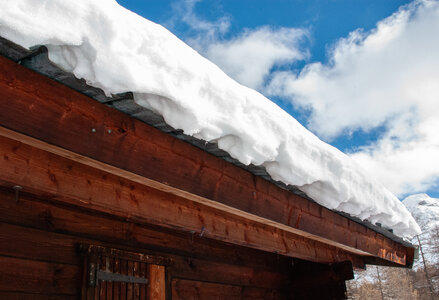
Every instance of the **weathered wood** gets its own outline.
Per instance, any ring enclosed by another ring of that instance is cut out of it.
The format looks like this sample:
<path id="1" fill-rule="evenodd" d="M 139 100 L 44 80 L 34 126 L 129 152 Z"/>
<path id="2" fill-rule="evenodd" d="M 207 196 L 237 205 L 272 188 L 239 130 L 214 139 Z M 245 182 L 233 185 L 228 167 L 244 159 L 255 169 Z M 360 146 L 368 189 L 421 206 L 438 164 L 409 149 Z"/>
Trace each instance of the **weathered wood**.
<path id="1" fill-rule="evenodd" d="M 144 253 L 134 252 L 108 247 L 104 247 L 99 245 L 89 244 L 85 244 L 83 243 L 78 246 L 80 252 L 84 255 L 101 256 L 108 257 L 113 259 L 115 258 L 144 263 L 159 265 L 169 265 L 172 263 L 172 259 L 166 257 L 154 255 L 148 255 Z M 92 226 L 94 223 L 89 225 Z"/>
<path id="2" fill-rule="evenodd" d="M 194 259 L 199 258 L 215 261 L 226 261 L 230 264 L 250 266 L 263 270 L 277 270 L 275 266 L 287 266 L 291 263 L 288 258 L 252 249 L 214 241 L 188 233 L 174 232 L 161 228 L 147 226 L 112 218 L 108 215 L 96 214 L 92 212 L 81 211 L 68 206 L 44 202 L 34 197 L 30 197 L 26 194 L 21 194 L 18 204 L 15 200 L 14 191 L 0 190 L 0 221 L 21 225 L 13 230 L 18 231 L 15 236 L 10 234 L 10 225 L 4 223 L 1 228 L 6 228 L 0 235 L 5 244 L 10 241 L 11 253 L 18 247 L 26 245 L 27 241 L 35 241 L 37 249 L 57 249 L 52 257 L 53 261 L 77 264 L 76 254 L 68 254 L 70 247 L 78 242 L 94 244 L 93 239 L 147 249 L 157 252 L 173 253 Z M 36 230 L 20 231 L 20 226 L 25 226 L 40 229 Z M 24 251 L 24 255 L 37 255 L 39 251 Z M 46 234 L 48 241 L 39 238 Z M 44 251 L 38 260 L 45 255 Z M 37 245 L 42 243 L 42 247 Z"/>
<path id="3" fill-rule="evenodd" d="M 76 245 L 80 240 L 77 238 L 71 237 L 67 235 L 53 233 L 0 222 L 0 255 L 11 256 L 19 258 L 46 261 L 63 264 L 80 265 L 81 263 L 81 259 L 76 250 Z M 2 202 L 4 198 L 0 197 Z"/>
<path id="4" fill-rule="evenodd" d="M 228 284 L 234 284 L 244 286 L 248 286 L 270 288 L 279 288 L 288 284 L 289 281 L 287 275 L 276 274 L 272 272 L 258 269 L 253 267 L 248 267 L 242 266 L 238 267 L 218 262 L 195 260 L 189 258 L 186 261 L 176 260 L 170 269 L 172 272 L 174 278 L 178 278 L 189 279 L 195 281 L 206 281 L 223 283 Z"/>
<path id="5" fill-rule="evenodd" d="M 232 300 L 259 300 L 268 299 L 272 300 L 279 299 L 285 299 L 285 296 L 278 291 L 258 288 L 249 288 L 238 286 L 217 284 L 206 282 L 182 280 L 173 280 L 172 285 L 172 299 L 174 300 L 185 299 L 183 300 L 191 299 L 195 300 L 202 299 Z"/>
<path id="6" fill-rule="evenodd" d="M 76 263 L 80 264 L 80 258 L 76 245 L 80 242 L 85 242 L 89 240 L 78 239 L 78 242 L 72 244 L 68 241 L 69 247 L 60 247 L 63 241 L 71 240 L 74 238 L 61 234 L 56 234 L 10 224 L 0 223 L 0 254 L 15 257 L 26 257 L 30 261 L 42 260 L 45 261 L 57 261 L 56 265 L 66 265 L 58 261 L 66 261 L 69 263 Z M 255 268 L 229 265 L 226 262 L 220 263 L 197 259 L 187 259 L 172 255 L 171 256 L 175 264 L 168 267 L 176 278 L 181 278 L 197 280 L 209 280 L 215 282 L 272 289 L 281 288 L 289 285 L 288 279 L 287 275 L 259 271 Z M 113 293 L 117 293 L 121 290 L 120 286 L 124 285 L 123 291 L 123 295 L 131 295 L 137 290 L 126 284 L 117 284 L 117 290 L 113 288 L 116 284 L 102 283 L 100 287 L 97 291 L 102 295 Z M 14 236 L 22 236 L 27 242 L 25 249 L 21 248 L 23 246 L 20 241 L 14 246 Z M 30 292 L 43 291 L 35 290 L 31 287 L 26 291 Z M 146 251 L 148 250 L 137 247 L 137 251 L 141 250 Z M 96 299 L 93 295 L 87 299 Z M 126 272 L 127 265 L 125 265 L 125 269 L 122 273 Z M 38 273 L 32 275 L 38 278 Z M 164 268 L 159 271 L 164 273 Z M 80 281 L 78 276 L 75 280 Z M 77 259 L 72 260 L 76 255 Z"/>
<path id="7" fill-rule="evenodd" d="M 51 294 L 35 294 L 31 293 L 15 292 L 6 292 L 0 291 L 0 299 L 15 300 L 76 300 L 79 298 L 75 295 Z"/>
<path id="8" fill-rule="evenodd" d="M 164 266 L 154 265 L 149 265 L 148 270 L 149 285 L 148 288 L 149 288 L 148 293 L 148 299 L 165 300 L 166 298 L 166 292 L 165 287 L 166 289 L 165 272 L 165 268 Z M 213 268 L 212 271 L 214 270 Z"/>
<path id="9" fill-rule="evenodd" d="M 80 290 L 80 280 L 81 276 L 80 268 L 77 266 L 44 262 L 8 257 L 0 256 L 0 264 L 1 268 L 0 277 L 0 291 L 23 292 L 50 294 L 56 294 L 77 295 Z"/>
<path id="10" fill-rule="evenodd" d="M 0 180 L 8 186 L 19 185 L 23 187 L 23 191 L 52 197 L 66 203 L 102 212 L 143 223 L 149 223 L 182 230 L 197 232 L 199 235 L 262 250 L 319 262 L 337 262 L 347 260 L 353 260 L 353 254 L 316 240 L 296 234 L 295 230 L 289 227 L 277 226 L 269 221 L 264 223 L 246 217 L 244 213 L 233 214 L 229 211 L 220 211 L 216 208 L 184 198 L 178 195 L 170 194 L 94 168 L 79 163 L 4 137 L 0 137 L 0 154 L 3 158 L 0 162 Z M 352 252 L 362 252 L 352 248 Z"/>
<path id="11" fill-rule="evenodd" d="M 278 223 L 268 219 L 262 218 L 234 208 L 191 194 L 145 178 L 137 175 L 102 163 L 57 147 L 52 146 L 45 143 L 0 127 L 0 136 L 13 139 L 14 140 L 49 152 L 90 167 L 96 168 L 105 172 L 118 175 L 125 179 L 174 195 L 206 206 L 230 214 L 265 225 L 271 226 L 277 229 L 288 232 L 316 241 L 345 250 L 352 253 L 363 255 L 369 255 L 368 253 L 309 233 Z M 395 255 L 391 258 L 400 259 L 400 255 Z M 204 228 L 200 234 L 204 234 Z M 275 253 L 280 253 L 276 249 Z M 397 253 L 393 251 L 387 253 Z"/>
<path id="12" fill-rule="evenodd" d="M 0 255 L 54 262 L 55 263 L 81 265 L 81 259 L 76 248 L 79 243 L 101 244 L 100 242 L 89 238 L 105 239 L 107 235 L 101 235 L 103 230 L 93 230 L 102 226 L 98 219 L 96 223 L 90 224 L 85 223 L 83 228 L 88 228 L 88 234 L 86 238 L 51 232 L 9 224 L 0 223 Z M 287 262 L 280 258 L 278 262 L 272 260 L 271 270 L 264 266 L 264 256 L 257 256 L 261 262 L 261 266 L 257 266 L 252 263 L 248 266 L 242 265 L 245 261 L 238 265 L 234 265 L 232 261 L 218 262 L 225 257 L 213 257 L 206 252 L 205 256 L 214 260 L 199 259 L 192 257 L 183 257 L 170 253 L 166 256 L 173 260 L 173 264 L 169 268 L 175 277 L 197 280 L 207 280 L 231 284 L 238 283 L 244 286 L 257 286 L 273 288 L 278 288 L 287 284 L 289 276 L 284 267 L 288 267 Z M 152 255 L 163 255 L 150 250 L 147 245 L 132 242 L 131 238 L 124 243 L 119 240 L 110 239 L 119 243 L 119 248 L 123 245 L 130 245 L 132 251 L 141 252 Z M 54 220 L 54 226 L 59 230 L 65 232 L 65 227 L 58 226 L 59 222 Z M 83 222 L 88 221 L 79 214 L 77 219 Z M 115 244 L 102 244 L 106 246 L 115 247 Z M 4 202 L 4 198 L 0 196 L 0 202 Z M 228 250 L 233 254 L 233 246 Z M 26 219 L 26 214 L 20 217 Z M 111 234 L 111 228 L 106 231 Z M 36 209 L 38 214 L 40 210 Z M 168 252 L 173 250 L 169 248 Z"/>
<path id="13" fill-rule="evenodd" d="M 139 273 L 141 277 L 146 277 L 147 275 L 147 273 L 148 265 L 144 263 L 143 262 L 140 266 Z M 140 299 L 147 299 L 147 292 L 148 286 L 141 286 L 140 289 L 139 293 L 140 295 Z M 165 281 L 164 284 L 166 283 Z"/>
<path id="14" fill-rule="evenodd" d="M 208 154 L 203 151 L 160 132 L 146 125 L 96 102 L 63 86 L 0 57 L 0 124 L 51 143 L 156 181 L 162 182 L 197 195 L 226 204 L 239 209 L 325 238 L 394 262 L 398 264 L 406 264 L 404 258 L 409 250 L 361 225 L 351 221 L 301 197 L 292 194 L 264 180 Z M 406 261 L 409 266 L 412 261 Z"/>

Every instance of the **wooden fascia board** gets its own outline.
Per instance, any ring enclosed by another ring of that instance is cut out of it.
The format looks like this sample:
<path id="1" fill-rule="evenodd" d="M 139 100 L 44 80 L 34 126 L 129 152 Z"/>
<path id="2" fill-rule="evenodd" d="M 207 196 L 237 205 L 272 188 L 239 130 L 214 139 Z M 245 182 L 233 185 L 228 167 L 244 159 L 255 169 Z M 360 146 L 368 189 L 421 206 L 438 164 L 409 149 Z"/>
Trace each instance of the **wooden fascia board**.
<path id="1" fill-rule="evenodd" d="M 0 127 L 0 152 L 2 156 L 0 160 L 0 185 L 7 187 L 20 186 L 20 193 L 27 193 L 91 210 L 103 212 L 134 222 L 153 224 L 169 228 L 193 232 L 201 236 L 266 251 L 317 262 L 332 263 L 347 260 L 357 262 L 362 259 L 354 257 L 368 255 L 356 249 L 351 249 L 343 245 L 336 245 L 332 242 L 286 226 L 224 205 L 148 179 L 89 158 Z"/>
<path id="2" fill-rule="evenodd" d="M 165 134 L 143 123 L 99 103 L 62 85 L 4 58 L 0 56 L 0 125 L 78 154 L 142 177 L 211 201 L 216 205 L 228 207 L 273 222 L 290 230 L 295 230 L 345 247 L 399 264 L 406 264 L 405 260 L 409 249 L 363 226 L 303 198 L 293 194 L 199 149 Z"/>

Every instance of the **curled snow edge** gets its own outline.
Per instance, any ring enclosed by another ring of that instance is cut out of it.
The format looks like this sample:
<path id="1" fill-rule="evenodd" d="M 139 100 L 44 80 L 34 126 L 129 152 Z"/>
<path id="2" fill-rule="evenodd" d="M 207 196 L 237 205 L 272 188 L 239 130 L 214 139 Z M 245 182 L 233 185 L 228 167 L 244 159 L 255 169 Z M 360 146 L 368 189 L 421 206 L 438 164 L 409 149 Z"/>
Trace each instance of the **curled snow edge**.
<path id="1" fill-rule="evenodd" d="M 90 85 L 101 88 L 109 95 L 129 91 L 133 92 L 136 103 L 162 115 L 169 125 L 197 138 L 212 142 L 217 142 L 219 147 L 244 164 L 263 165 L 272 178 L 297 187 L 318 203 L 330 209 L 338 210 L 393 230 L 396 235 L 408 238 L 420 233 L 420 228 L 407 210 L 396 197 L 359 167 L 355 162 L 338 150 L 320 140 L 279 107 L 259 93 L 239 84 L 227 76 L 215 65 L 203 57 L 163 27 L 145 19 L 125 9 L 112 0 L 79 0 L 75 1 L 53 0 L 15 0 L 3 2 L 0 12 L 0 35 L 24 47 L 46 45 L 49 50 L 49 58 L 60 67 L 80 78 L 84 78 Z"/>

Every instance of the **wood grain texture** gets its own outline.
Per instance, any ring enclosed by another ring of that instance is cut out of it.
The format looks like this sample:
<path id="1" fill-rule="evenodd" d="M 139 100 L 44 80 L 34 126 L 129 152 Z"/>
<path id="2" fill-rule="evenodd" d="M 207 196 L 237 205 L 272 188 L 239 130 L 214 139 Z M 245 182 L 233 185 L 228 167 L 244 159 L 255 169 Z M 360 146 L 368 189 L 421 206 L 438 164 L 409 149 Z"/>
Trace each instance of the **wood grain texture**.
<path id="1" fill-rule="evenodd" d="M 148 293 L 148 299 L 163 300 L 167 299 L 166 298 L 165 272 L 165 268 L 164 266 L 154 265 L 149 265 L 148 268 L 148 276 L 149 280 Z"/>
<path id="2" fill-rule="evenodd" d="M 412 264 L 412 249 L 408 249 L 369 229 L 316 204 L 280 188 L 262 179 L 188 144 L 178 140 L 116 111 L 102 105 L 85 96 L 5 59 L 0 56 L 0 124 L 9 128 L 36 138 L 144 177 L 226 205 L 237 209 L 334 242 L 398 264 Z"/>
<path id="3" fill-rule="evenodd" d="M 210 249 L 201 245 L 205 242 L 197 242 L 194 246 L 200 246 L 197 252 L 193 253 L 187 252 L 183 254 L 178 248 L 171 247 L 174 243 L 172 234 L 167 235 L 169 248 L 164 252 L 150 243 L 143 243 L 138 235 L 143 230 L 120 232 L 120 236 L 112 237 L 113 227 L 107 226 L 115 220 L 108 218 L 91 218 L 84 213 L 70 210 L 51 209 L 51 205 L 40 206 L 38 202 L 30 201 L 23 195 L 18 205 L 14 203 L 13 197 L 4 197 L 0 191 L 0 204 L 10 202 L 6 209 L 0 208 L 0 255 L 33 260 L 44 261 L 59 264 L 81 265 L 82 257 L 78 255 L 78 244 L 92 244 L 138 252 L 154 256 L 165 256 L 174 262 L 167 268 L 175 277 L 196 280 L 210 280 L 215 282 L 272 288 L 279 288 L 288 284 L 290 261 L 269 253 L 260 253 L 248 248 L 239 249 L 231 245 L 216 245 Z M 21 207 L 19 216 L 6 213 L 15 207 Z M 72 215 L 76 218 L 78 224 L 71 225 Z M 126 285 L 122 283 L 118 290 L 123 289 L 126 295 Z M 4 221 L 22 223 L 22 225 L 3 223 Z M 239 260 L 227 259 L 236 254 Z M 118 266 L 119 269 L 126 269 L 126 264 Z M 120 223 L 115 222 L 114 227 L 118 227 Z M 47 222 L 51 223 L 50 227 L 46 227 Z M 181 239 L 177 234 L 176 241 Z M 31 226 L 39 227 L 40 229 L 29 227 Z M 27 211 L 24 206 L 32 210 Z M 190 235 L 186 238 L 190 242 Z M 229 252 L 229 256 L 223 254 Z"/>
<path id="4" fill-rule="evenodd" d="M 6 230 L 2 236 L 6 246 L 24 246 L 27 241 L 33 241 L 35 236 L 46 234 L 50 239 L 46 247 L 42 239 L 41 242 L 46 249 L 52 248 L 57 250 L 52 258 L 70 258 L 66 262 L 77 263 L 75 256 L 63 254 L 72 245 L 78 240 L 74 237 L 79 237 L 85 242 L 95 239 L 117 244 L 130 245 L 153 250 L 156 252 L 173 253 L 194 259 L 201 258 L 215 261 L 219 258 L 231 264 L 250 266 L 265 270 L 272 270 L 274 265 L 289 265 L 291 260 L 289 258 L 245 247 L 240 247 L 233 244 L 219 242 L 189 233 L 184 233 L 163 228 L 153 227 L 115 218 L 108 215 L 72 208 L 61 203 L 47 202 L 45 198 L 36 198 L 24 193 L 20 195 L 19 202 L 16 202 L 14 192 L 10 190 L 0 189 L 0 221 L 11 224 L 2 224 L 2 228 L 7 228 L 13 224 L 37 229 L 44 232 L 40 234 L 29 229 L 29 232 L 20 232 L 20 236 L 8 235 Z M 57 234 L 66 234 L 73 237 L 59 236 Z M 16 239 L 14 244 L 6 244 Z M 31 254 L 32 250 L 24 253 Z M 34 242 L 39 243 L 38 238 Z M 60 256 L 54 255 L 60 252 Z"/>
<path id="5" fill-rule="evenodd" d="M 77 295 L 80 291 L 80 281 L 81 275 L 80 268 L 77 266 L 22 259 L 11 257 L 0 256 L 0 264 L 1 268 L 0 277 L 0 290 L 4 292 L 6 291 L 15 292 L 26 292 L 46 294 L 56 294 Z"/>
<path id="6" fill-rule="evenodd" d="M 13 292 L 8 292 L 0 291 L 0 299 L 15 300 L 77 300 L 79 296 L 75 295 L 55 294 L 37 294 L 33 293 Z"/>
<path id="7" fill-rule="evenodd" d="M 248 288 L 240 286 L 227 285 L 205 282 L 182 280 L 176 280 L 172 281 L 172 300 L 201 300 L 205 299 L 228 300 L 266 300 L 285 299 L 278 291 L 259 288 Z"/>
<path id="8" fill-rule="evenodd" d="M 4 137 L 0 137 L 0 154 L 3 158 L 0 162 L 1 173 L 0 179 L 6 185 L 12 186 L 17 184 L 23 187 L 23 192 L 45 195 L 63 202 L 88 209 L 99 211 L 122 218 L 142 223 L 148 223 L 175 229 L 195 232 L 202 236 L 262 250 L 299 258 L 328 263 L 349 260 L 353 260 L 353 254 L 316 240 L 312 240 L 292 232 L 235 214 L 189 200 L 180 196 L 161 191 L 79 163 Z"/>

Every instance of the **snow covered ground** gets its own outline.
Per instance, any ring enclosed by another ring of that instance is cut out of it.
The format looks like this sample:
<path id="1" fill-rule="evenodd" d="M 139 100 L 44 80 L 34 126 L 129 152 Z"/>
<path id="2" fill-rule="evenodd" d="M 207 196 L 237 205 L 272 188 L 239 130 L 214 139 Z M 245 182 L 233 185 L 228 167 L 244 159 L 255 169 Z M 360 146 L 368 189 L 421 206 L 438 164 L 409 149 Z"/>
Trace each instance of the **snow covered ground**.
<path id="1" fill-rule="evenodd" d="M 75 1 L 53 0 L 15 0 L 3 1 L 0 13 L 0 35 L 25 47 L 45 44 L 49 50 L 49 58 L 65 70 L 85 79 L 89 84 L 103 89 L 108 95 L 131 91 L 137 103 L 163 116 L 168 124 L 200 139 L 218 143 L 219 147 L 244 164 L 263 165 L 273 179 L 296 186 L 322 205 L 393 229 L 395 234 L 404 237 L 412 237 L 420 232 L 418 226 L 410 214 L 396 197 L 343 153 L 321 141 L 275 104 L 259 93 L 239 84 L 227 76 L 216 66 L 201 56 L 163 27 L 147 20 L 121 7 L 113 0 L 79 0 Z"/>

